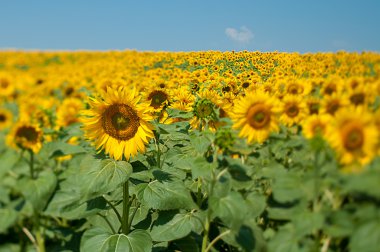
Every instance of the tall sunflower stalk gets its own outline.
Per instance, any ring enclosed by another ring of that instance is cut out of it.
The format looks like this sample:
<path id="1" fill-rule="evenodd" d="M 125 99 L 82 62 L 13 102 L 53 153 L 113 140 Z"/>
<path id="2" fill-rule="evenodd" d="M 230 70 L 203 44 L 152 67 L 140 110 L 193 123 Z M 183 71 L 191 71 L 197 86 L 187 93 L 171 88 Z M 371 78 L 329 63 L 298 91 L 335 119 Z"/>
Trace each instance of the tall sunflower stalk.
<path id="1" fill-rule="evenodd" d="M 99 152 L 103 151 L 115 160 L 128 160 L 139 152 L 145 152 L 145 146 L 153 136 L 153 126 L 148 122 L 153 120 L 151 113 L 145 113 L 147 110 L 147 104 L 139 103 L 140 97 L 136 95 L 136 89 L 134 88 L 129 90 L 123 86 L 115 90 L 110 88 L 99 98 L 90 98 L 89 102 L 90 108 L 83 112 L 84 116 L 83 121 L 84 125 L 85 135 L 89 140 L 93 141 L 96 148 Z M 130 232 L 131 220 L 129 218 L 130 208 L 136 196 L 130 197 L 129 188 L 129 182 L 128 180 L 123 183 L 123 213 L 121 217 L 121 227 L 122 233 L 127 234 Z"/>

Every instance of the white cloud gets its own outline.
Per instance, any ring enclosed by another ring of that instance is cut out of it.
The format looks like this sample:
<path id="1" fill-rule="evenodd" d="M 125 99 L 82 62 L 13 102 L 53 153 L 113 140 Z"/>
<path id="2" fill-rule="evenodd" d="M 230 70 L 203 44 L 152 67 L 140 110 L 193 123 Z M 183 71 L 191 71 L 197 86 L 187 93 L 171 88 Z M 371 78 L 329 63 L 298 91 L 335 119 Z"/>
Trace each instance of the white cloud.
<path id="1" fill-rule="evenodd" d="M 230 38 L 235 41 L 243 44 L 247 44 L 253 39 L 254 35 L 251 30 L 244 26 L 243 26 L 239 29 L 241 30 L 238 30 L 234 28 L 226 28 L 225 30 L 225 34 Z"/>
<path id="2" fill-rule="evenodd" d="M 344 49 L 348 47 L 348 43 L 344 40 L 338 39 L 336 39 L 332 41 L 332 44 L 334 48 L 340 50 L 340 49 Z"/>

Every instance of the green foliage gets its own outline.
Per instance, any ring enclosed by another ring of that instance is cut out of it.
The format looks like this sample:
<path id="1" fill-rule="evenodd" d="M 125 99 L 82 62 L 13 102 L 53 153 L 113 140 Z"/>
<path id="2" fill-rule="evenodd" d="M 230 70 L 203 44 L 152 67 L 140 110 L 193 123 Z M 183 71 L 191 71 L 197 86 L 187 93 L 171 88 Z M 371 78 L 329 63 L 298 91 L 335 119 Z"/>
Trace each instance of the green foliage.
<path id="1" fill-rule="evenodd" d="M 17 152 L 1 146 L 0 187 L 0 240 L 8 242 L 0 244 L 0 251 L 20 251 L 21 246 L 25 251 L 36 249 L 26 234 L 39 239 L 38 244 L 43 244 L 47 251 L 267 251 L 320 251 L 323 247 L 327 251 L 375 251 L 380 245 L 379 212 L 380 192 L 378 186 L 380 179 L 380 159 L 376 159 L 360 173 L 352 174 L 342 173 L 333 152 L 322 139 L 305 140 L 301 135 L 284 128 L 262 144 L 250 144 L 237 137 L 237 132 L 231 129 L 219 129 L 215 132 L 207 130 L 190 130 L 189 122 L 177 122 L 170 125 L 155 123 L 155 141 L 150 142 L 145 153 L 137 156 L 128 161 L 113 161 L 102 153 L 98 154 L 82 139 L 77 146 L 65 143 L 70 137 L 82 134 L 77 127 L 50 133 L 58 136 L 56 140 L 45 144 L 34 160 L 35 179 L 30 177 L 30 157 L 28 152 Z M 169 109 L 168 114 L 173 118 L 189 118 L 193 115 Z M 71 155 L 71 159 L 59 160 L 67 155 Z"/>
<path id="2" fill-rule="evenodd" d="M 126 252 L 147 252 L 151 251 L 152 245 L 152 241 L 148 232 L 144 230 L 133 230 L 129 235 L 121 234 L 110 234 L 99 228 L 90 229 L 84 233 L 81 244 L 81 251 L 86 252 L 101 252 L 105 251 Z"/>
<path id="3" fill-rule="evenodd" d="M 180 209 L 192 209 L 195 205 L 192 200 L 190 193 L 182 183 L 176 182 L 166 182 L 162 183 L 156 180 L 146 184 L 141 184 L 138 186 L 137 193 L 138 199 L 146 206 L 153 209 L 163 210 Z"/>

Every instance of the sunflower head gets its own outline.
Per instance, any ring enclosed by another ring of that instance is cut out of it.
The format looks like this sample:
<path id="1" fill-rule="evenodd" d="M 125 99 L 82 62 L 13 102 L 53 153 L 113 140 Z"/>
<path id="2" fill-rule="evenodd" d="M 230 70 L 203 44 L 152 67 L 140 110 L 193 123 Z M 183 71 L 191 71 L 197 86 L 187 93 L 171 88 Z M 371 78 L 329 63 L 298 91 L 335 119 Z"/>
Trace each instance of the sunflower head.
<path id="1" fill-rule="evenodd" d="M 216 119 L 216 107 L 214 103 L 207 99 L 201 99 L 197 101 L 194 106 L 194 113 L 196 116 L 197 117 L 201 119 Z"/>
<path id="2" fill-rule="evenodd" d="M 228 128 L 221 128 L 217 130 L 216 134 L 215 143 L 221 150 L 225 151 L 232 147 L 235 141 L 234 137 L 230 129 Z"/>
<path id="3" fill-rule="evenodd" d="M 136 155 L 138 151 L 145 152 L 145 145 L 153 136 L 152 125 L 148 122 L 153 119 L 150 113 L 144 113 L 149 109 L 143 104 L 139 103 L 140 98 L 135 95 L 135 89 L 129 90 L 120 86 L 116 91 L 108 87 L 104 97 L 90 99 L 90 108 L 82 113 L 84 116 L 82 120 L 84 124 L 85 136 L 89 139 L 94 141 L 96 148 L 100 151 L 105 150 L 105 153 L 109 155 L 116 160 L 121 160 L 123 156 L 127 159 Z"/>
<path id="4" fill-rule="evenodd" d="M 149 93 L 147 98 L 150 102 L 150 106 L 154 108 L 155 109 L 159 109 L 163 107 L 168 101 L 169 100 L 169 96 L 165 91 L 157 89 L 158 90 L 154 90 Z"/>
<path id="5" fill-rule="evenodd" d="M 39 152 L 42 146 L 42 130 L 36 125 L 26 122 L 17 122 L 11 130 L 7 137 L 7 144 L 14 148 L 19 148 L 29 150 L 35 153 Z"/>
<path id="6" fill-rule="evenodd" d="M 333 94 L 331 96 L 327 96 L 323 98 L 321 106 L 321 112 L 325 114 L 329 114 L 333 116 L 337 112 L 341 109 L 349 105 L 349 100 L 348 102 L 347 96 L 343 95 Z"/>
<path id="7" fill-rule="evenodd" d="M 378 132 L 372 114 L 360 107 L 354 108 L 347 108 L 338 112 L 335 116 L 335 121 L 333 121 L 333 126 L 328 129 L 327 138 L 332 146 L 336 151 L 342 164 L 348 165 L 354 163 L 358 163 L 362 165 L 369 163 L 374 158 L 376 154 L 378 142 Z"/>
<path id="8" fill-rule="evenodd" d="M 270 133 L 279 129 L 277 115 L 279 111 L 279 102 L 274 98 L 268 94 L 263 92 L 250 92 L 252 93 L 245 94 L 247 95 L 236 102 L 234 110 L 231 116 L 234 122 L 233 128 L 240 129 L 239 136 L 248 138 L 248 142 L 256 141 L 260 143 L 267 139 Z"/>
<path id="9" fill-rule="evenodd" d="M 319 136 L 323 137 L 326 136 L 326 132 L 328 127 L 329 127 L 329 123 L 332 119 L 330 115 L 320 115 L 314 114 L 310 116 L 309 116 L 303 121 L 302 126 L 302 130 L 303 134 L 306 138 L 310 139 L 314 137 Z"/>
<path id="10" fill-rule="evenodd" d="M 12 78 L 14 78 L 14 77 L 7 73 L 0 72 L 0 97 L 9 97 L 13 94 L 15 90 L 15 86 L 13 82 L 12 84 Z"/>
<path id="11" fill-rule="evenodd" d="M 0 108 L 0 130 L 10 127 L 12 125 L 13 117 L 12 113 L 6 109 Z"/>
<path id="12" fill-rule="evenodd" d="M 83 109 L 83 104 L 81 100 L 77 98 L 67 98 L 58 106 L 57 111 L 57 119 L 56 123 L 58 127 L 65 127 L 77 122 L 79 122 L 79 114 L 78 116 L 79 111 Z"/>
<path id="13" fill-rule="evenodd" d="M 283 106 L 282 113 L 280 119 L 285 125 L 290 126 L 300 123 L 306 115 L 307 111 L 306 110 L 306 105 L 301 98 L 302 97 L 290 95 L 292 96 L 288 96 L 284 97 L 283 102 Z"/>

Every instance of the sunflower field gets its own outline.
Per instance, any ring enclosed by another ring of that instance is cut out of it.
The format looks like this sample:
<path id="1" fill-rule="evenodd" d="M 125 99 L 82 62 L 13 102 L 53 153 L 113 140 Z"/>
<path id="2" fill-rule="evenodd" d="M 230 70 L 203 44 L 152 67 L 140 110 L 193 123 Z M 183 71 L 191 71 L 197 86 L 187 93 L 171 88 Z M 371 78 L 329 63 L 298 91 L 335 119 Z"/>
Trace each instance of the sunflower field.
<path id="1" fill-rule="evenodd" d="M 368 52 L 358 53 L 338 52 L 334 53 L 226 52 L 209 51 L 199 52 L 149 52 L 127 51 L 92 52 L 42 52 L 2 51 L 0 55 L 0 252 L 27 251 L 131 251 L 135 252 L 162 251 L 206 252 L 219 251 L 275 251 L 286 252 L 309 251 L 380 251 L 380 54 Z"/>

